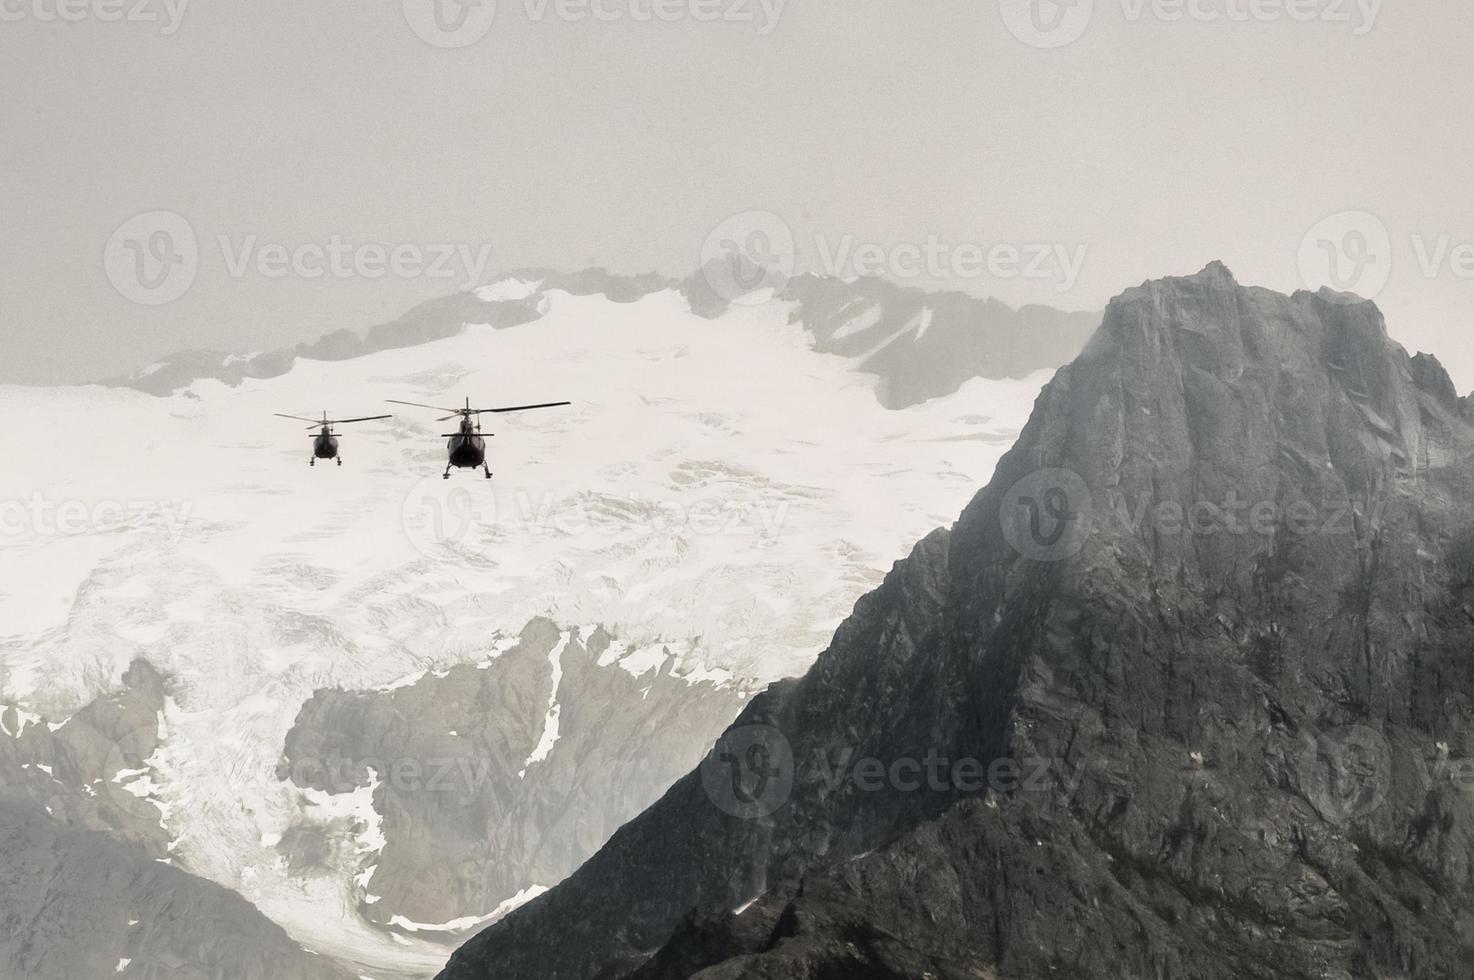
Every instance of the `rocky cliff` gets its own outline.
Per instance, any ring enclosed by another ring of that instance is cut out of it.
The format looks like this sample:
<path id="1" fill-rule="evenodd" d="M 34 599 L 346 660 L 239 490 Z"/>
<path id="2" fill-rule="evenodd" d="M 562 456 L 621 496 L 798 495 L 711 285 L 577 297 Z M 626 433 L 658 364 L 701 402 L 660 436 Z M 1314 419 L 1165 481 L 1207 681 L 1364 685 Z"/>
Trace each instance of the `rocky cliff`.
<path id="1" fill-rule="evenodd" d="M 112 977 L 225 978 L 232 980 L 346 980 L 355 975 L 327 958 L 311 955 L 240 895 L 174 866 L 174 843 L 165 824 L 169 807 L 156 797 L 150 758 L 162 743 L 167 681 L 145 661 L 136 661 L 125 675 L 122 689 L 94 700 L 62 723 L 51 723 L 11 706 L 0 706 L 0 976 L 41 980 L 101 980 Z"/>
<path id="2" fill-rule="evenodd" d="M 306 789 L 337 795 L 371 785 L 383 842 L 360 872 L 362 914 L 374 923 L 425 933 L 462 933 L 501 906 L 561 881 L 701 758 L 705 746 L 741 709 L 744 693 L 730 684 L 673 675 L 661 651 L 629 650 L 599 627 L 584 634 L 539 618 L 528 625 L 510 648 L 484 663 L 460 665 L 392 690 L 359 692 L 323 689 L 304 706 L 287 740 L 278 775 Z M 307 874 L 335 845 L 331 825 L 312 823 L 291 828 L 278 847 L 283 857 Z"/>
<path id="3" fill-rule="evenodd" d="M 1474 967 L 1474 443 L 1468 409 L 1433 357 L 1408 358 L 1371 304 L 1333 293 L 1283 295 L 1241 286 L 1217 263 L 1195 276 L 1149 283 L 1120 295 L 1085 351 L 1044 389 L 1028 427 L 951 531 L 928 536 L 853 613 L 810 673 L 757 697 L 701 764 L 564 883 L 468 942 L 449 963 L 442 980 L 611 978 L 1044 977 L 1181 980 L 1467 977 Z"/>

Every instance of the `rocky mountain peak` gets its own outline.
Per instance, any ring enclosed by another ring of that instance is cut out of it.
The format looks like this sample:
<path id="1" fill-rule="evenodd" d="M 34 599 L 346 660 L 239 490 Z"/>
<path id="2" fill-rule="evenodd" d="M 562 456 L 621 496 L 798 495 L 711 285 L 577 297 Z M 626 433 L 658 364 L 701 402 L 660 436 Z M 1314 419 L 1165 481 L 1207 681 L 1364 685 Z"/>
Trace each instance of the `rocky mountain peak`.
<path id="1" fill-rule="evenodd" d="M 1474 432 L 1429 358 L 1408 358 L 1372 304 L 1328 293 L 1284 295 L 1242 286 L 1217 262 L 1194 276 L 1149 282 L 1117 297 L 1085 351 L 1043 390 L 1028 426 L 950 534 L 930 537 L 860 604 L 808 675 L 757 697 L 704 761 L 563 884 L 467 943 L 442 975 L 446 977 L 772 978 L 793 976 L 1234 979 L 1466 975 L 1474 961 L 1474 812 L 1466 772 L 1474 750 Z"/>

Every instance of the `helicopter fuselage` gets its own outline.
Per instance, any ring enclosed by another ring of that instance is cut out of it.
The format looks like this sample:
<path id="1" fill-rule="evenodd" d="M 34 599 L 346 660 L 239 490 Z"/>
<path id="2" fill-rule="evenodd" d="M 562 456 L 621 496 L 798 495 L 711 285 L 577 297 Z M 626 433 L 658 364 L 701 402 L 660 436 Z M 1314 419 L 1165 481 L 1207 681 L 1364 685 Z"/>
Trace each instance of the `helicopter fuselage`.
<path id="1" fill-rule="evenodd" d="M 474 434 L 457 434 L 450 437 L 447 444 L 449 463 L 456 468 L 480 468 L 485 462 L 485 442 L 482 436 Z"/>
<path id="2" fill-rule="evenodd" d="M 339 453 L 339 441 L 336 435 L 325 430 L 313 437 L 313 450 L 315 458 L 326 459 L 334 459 Z"/>
<path id="3" fill-rule="evenodd" d="M 447 443 L 448 459 L 450 466 L 457 468 L 477 468 L 485 465 L 485 439 L 472 425 L 468 420 L 462 420 L 459 432 L 450 436 Z"/>

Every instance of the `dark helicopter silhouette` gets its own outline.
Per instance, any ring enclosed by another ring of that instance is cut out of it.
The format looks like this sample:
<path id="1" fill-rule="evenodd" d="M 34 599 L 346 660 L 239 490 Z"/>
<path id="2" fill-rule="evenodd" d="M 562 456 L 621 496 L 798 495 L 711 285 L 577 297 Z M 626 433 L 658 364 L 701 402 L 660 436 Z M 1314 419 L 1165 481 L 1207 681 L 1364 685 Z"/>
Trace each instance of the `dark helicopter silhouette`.
<path id="1" fill-rule="evenodd" d="M 429 409 L 449 413 L 435 421 L 442 421 L 460 417 L 459 432 L 444 435 L 449 440 L 447 444 L 448 460 L 443 479 L 449 479 L 451 468 L 482 468 L 488 480 L 493 476 L 485 459 L 485 438 L 494 434 L 482 432 L 478 416 L 482 414 L 498 414 L 572 405 L 567 401 L 486 409 L 472 409 L 467 398 L 466 407 L 454 409 L 390 399 L 390 403 Z"/>
<path id="2" fill-rule="evenodd" d="M 313 437 L 313 456 L 308 464 L 314 466 L 317 459 L 336 459 L 337 465 L 342 466 L 342 459 L 339 453 L 339 435 L 331 430 L 332 425 L 337 425 L 391 418 L 391 415 L 385 415 L 350 419 L 330 420 L 324 411 L 322 420 L 316 420 L 278 413 L 273 413 L 280 417 L 310 423 L 309 428 L 321 429 Z"/>

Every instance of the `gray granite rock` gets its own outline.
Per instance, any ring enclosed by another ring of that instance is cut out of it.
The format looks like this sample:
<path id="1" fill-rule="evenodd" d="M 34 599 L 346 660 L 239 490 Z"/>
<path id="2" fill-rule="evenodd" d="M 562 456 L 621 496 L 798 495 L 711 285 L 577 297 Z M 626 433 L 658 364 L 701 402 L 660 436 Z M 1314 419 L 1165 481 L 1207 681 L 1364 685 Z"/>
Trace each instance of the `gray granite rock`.
<path id="1" fill-rule="evenodd" d="M 343 980 L 355 975 L 306 951 L 238 894 L 174 866 L 169 832 L 151 793 L 149 759 L 160 744 L 160 717 L 168 690 L 167 681 L 145 661 L 136 661 L 124 675 L 124 688 L 100 697 L 60 723 L 30 716 L 12 706 L 0 707 L 0 977 L 28 980 L 101 980 L 112 977 L 205 980 Z"/>
<path id="2" fill-rule="evenodd" d="M 373 863 L 360 910 L 371 921 L 387 926 L 397 917 L 425 926 L 484 916 L 531 886 L 548 887 L 562 880 L 700 759 L 705 747 L 740 712 L 743 702 L 740 689 L 670 676 L 668 664 L 636 676 L 616 664 L 598 665 L 611 640 L 601 628 L 586 637 L 541 618 L 527 625 L 515 646 L 486 664 L 459 666 L 392 691 L 319 691 L 304 707 L 288 736 L 278 775 L 305 787 L 339 793 L 377 782 L 374 798 L 386 844 Z M 309 835 L 287 834 L 280 847 L 296 867 L 309 868 L 321 843 Z M 560 646 L 556 693 L 550 656 Z M 557 704 L 556 726 L 549 730 L 549 705 Z"/>
<path id="3" fill-rule="evenodd" d="M 758 696 L 702 763 L 560 886 L 472 939 L 452 958 L 442 980 L 617 978 L 1076 978 L 1177 980 L 1443 978 L 1474 975 L 1474 427 L 1430 359 L 1415 360 L 1389 339 L 1376 307 L 1336 293 L 1283 295 L 1241 286 L 1217 263 L 1195 276 L 1143 284 L 1115 299 L 1087 349 L 1046 387 L 1022 436 L 952 530 L 929 536 L 854 611 L 809 674 Z"/>
<path id="4" fill-rule="evenodd" d="M 352 974 L 304 950 L 236 893 L 150 858 L 138 845 L 102 832 L 68 827 L 35 804 L 0 793 L 0 976 L 28 980 L 257 980 L 350 980 Z"/>

